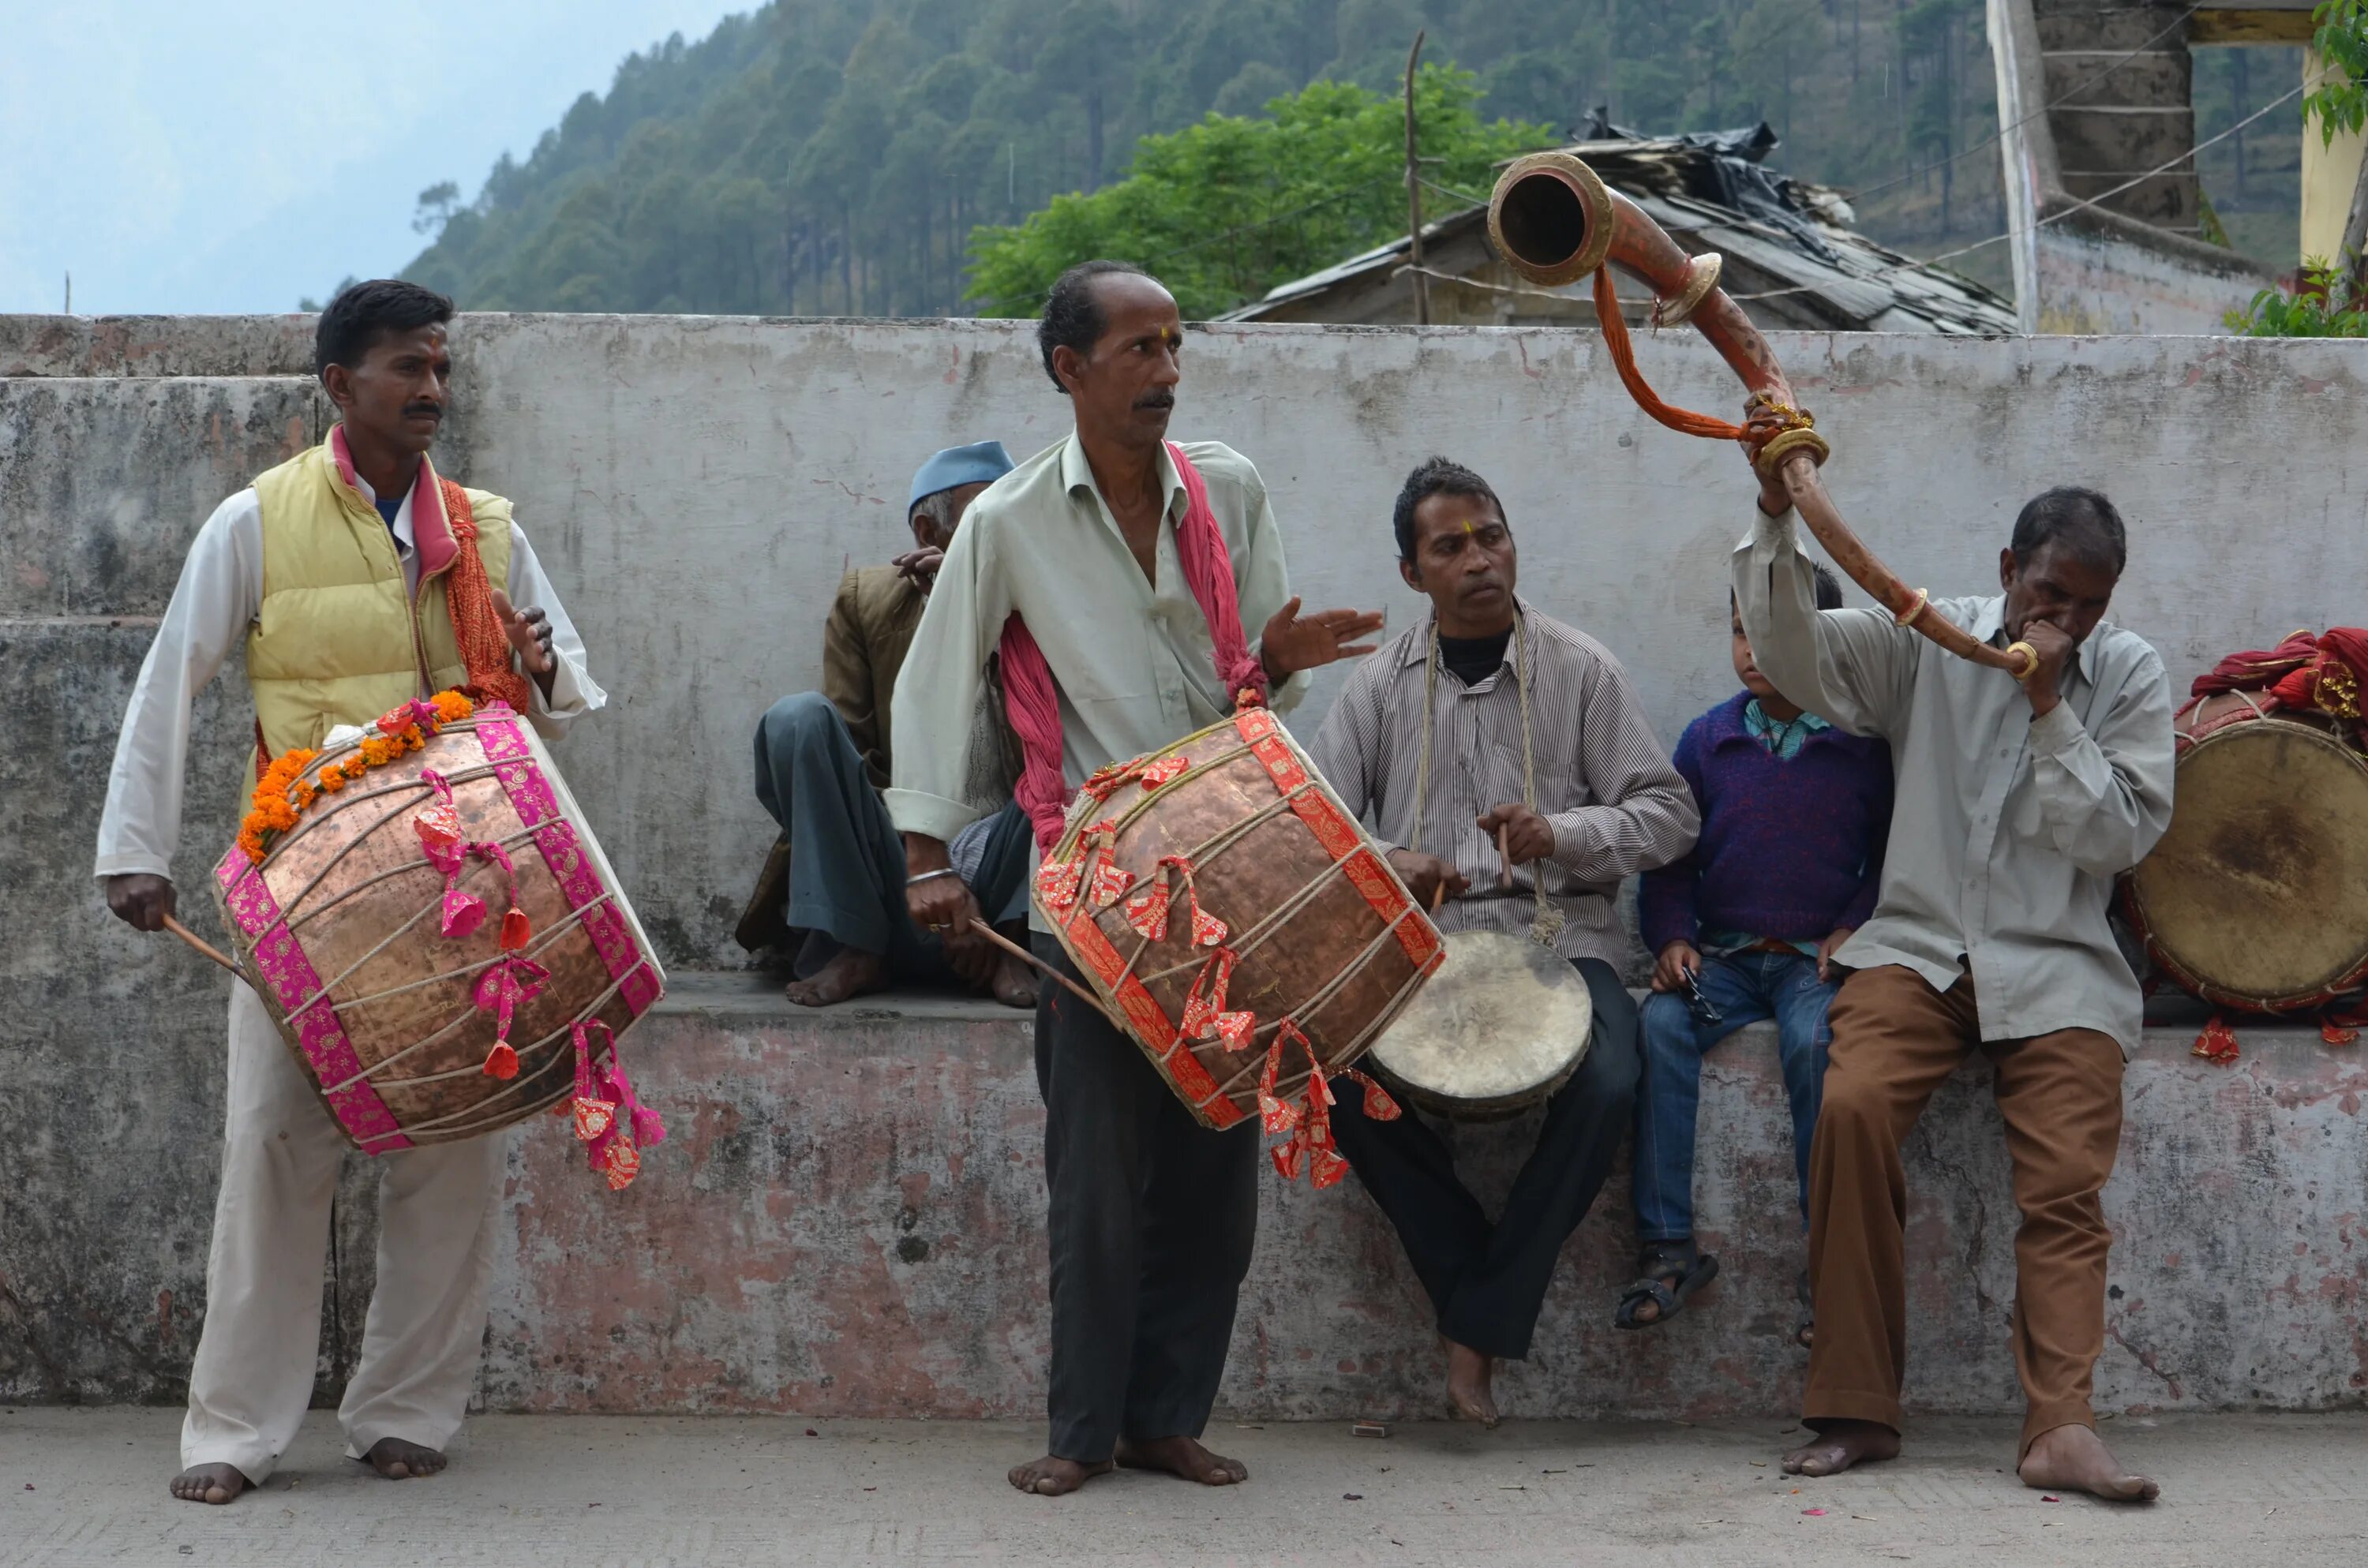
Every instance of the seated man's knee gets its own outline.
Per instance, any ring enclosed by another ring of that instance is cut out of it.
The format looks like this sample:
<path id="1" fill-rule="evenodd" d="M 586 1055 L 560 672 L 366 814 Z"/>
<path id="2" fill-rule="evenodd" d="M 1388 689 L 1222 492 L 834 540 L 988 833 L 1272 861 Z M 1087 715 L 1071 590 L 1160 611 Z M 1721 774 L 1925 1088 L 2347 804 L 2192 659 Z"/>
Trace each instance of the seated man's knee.
<path id="1" fill-rule="evenodd" d="M 808 691 L 783 697 L 768 710 L 760 724 L 768 745 L 803 750 L 830 743 L 844 725 L 836 707 L 822 693 Z"/>
<path id="2" fill-rule="evenodd" d="M 1838 1136 L 1875 1135 L 1885 1138 L 1891 1137 L 1891 1108 L 1889 1096 L 1879 1083 L 1861 1075 L 1829 1070 L 1824 1079 L 1818 1111 L 1819 1125 L 1832 1128 Z"/>

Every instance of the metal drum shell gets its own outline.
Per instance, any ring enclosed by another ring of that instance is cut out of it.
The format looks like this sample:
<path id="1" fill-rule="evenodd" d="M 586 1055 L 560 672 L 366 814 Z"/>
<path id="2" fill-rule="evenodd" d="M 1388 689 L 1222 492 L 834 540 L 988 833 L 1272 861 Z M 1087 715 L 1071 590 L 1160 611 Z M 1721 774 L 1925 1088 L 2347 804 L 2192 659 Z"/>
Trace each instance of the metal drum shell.
<path id="1" fill-rule="evenodd" d="M 619 1039 L 664 992 L 664 971 L 610 866 L 548 752 L 525 721 L 497 708 L 445 727 L 427 744 L 317 799 L 256 869 L 234 848 L 217 869 L 213 885 L 241 969 L 339 1129 L 365 1153 L 485 1136 L 568 1099 L 575 1091 L 573 1023 L 598 1019 Z M 444 938 L 438 923 L 445 879 L 427 859 L 412 819 L 435 798 L 421 776 L 430 768 L 449 779 L 466 838 L 503 844 L 516 869 L 517 901 L 536 933 L 523 954 L 551 971 L 539 994 L 518 1005 L 509 1034 L 520 1071 L 506 1081 L 484 1074 L 496 1023 L 472 1000 L 474 982 L 495 960 L 508 882 L 495 865 L 472 857 L 458 885 L 486 903 L 484 923 L 464 938 Z M 354 754 L 349 746 L 324 747 L 304 777 Z M 287 981 L 291 962 L 313 976 L 310 985 Z M 485 736 L 496 736 L 506 756 L 489 756 Z M 608 1051 L 595 1030 L 594 1058 Z"/>
<path id="2" fill-rule="evenodd" d="M 1194 886 L 1201 909 L 1227 923 L 1227 946 L 1240 949 L 1226 1006 L 1256 1015 L 1253 1048 L 1232 1052 L 1214 1036 L 1187 1040 L 1177 1031 L 1189 992 L 1212 949 L 1190 945 L 1189 901 L 1177 885 L 1167 935 L 1151 942 L 1126 922 L 1123 901 L 1095 909 L 1087 888 L 1069 909 L 1049 904 L 1041 880 L 1034 892 L 1035 913 L 1201 1124 L 1223 1129 L 1257 1117 L 1261 1075 L 1279 1025 L 1286 1018 L 1301 1030 L 1327 1074 L 1354 1063 L 1443 958 L 1440 936 L 1281 722 L 1263 709 L 1249 709 L 1127 766 L 1182 757 L 1189 766 L 1174 781 L 1146 789 L 1139 779 L 1078 797 L 1051 861 L 1079 856 L 1096 824 L 1115 823 L 1114 864 L 1140 884 L 1166 856 L 1196 856 L 1220 836 L 1232 841 L 1195 869 Z M 1309 1081 L 1307 1057 L 1295 1047 L 1284 1053 L 1273 1094 L 1295 1101 Z"/>

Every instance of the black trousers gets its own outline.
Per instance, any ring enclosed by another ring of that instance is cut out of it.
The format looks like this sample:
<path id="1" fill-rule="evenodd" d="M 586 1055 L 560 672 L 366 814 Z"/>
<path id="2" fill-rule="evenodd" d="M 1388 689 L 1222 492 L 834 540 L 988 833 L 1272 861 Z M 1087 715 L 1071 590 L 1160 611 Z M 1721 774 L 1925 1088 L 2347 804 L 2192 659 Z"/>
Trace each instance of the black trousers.
<path id="1" fill-rule="evenodd" d="M 1395 1121 L 1375 1121 L 1362 1114 L 1363 1086 L 1349 1079 L 1332 1081 L 1338 1101 L 1331 1121 L 1338 1148 L 1396 1231 L 1437 1312 L 1439 1331 L 1452 1341 L 1494 1357 L 1524 1358 L 1563 1244 L 1591 1208 L 1631 1123 L 1640 1074 L 1638 1010 L 1611 964 L 1582 958 L 1574 963 L 1588 986 L 1594 1009 L 1590 1048 L 1574 1076 L 1551 1097 L 1538 1139 L 1495 1224 L 1456 1175 L 1447 1143 L 1410 1109 Z"/>
<path id="2" fill-rule="evenodd" d="M 1045 1164 L 1048 1187 L 1053 1341 L 1049 1399 L 1051 1456 L 1088 1463 L 1110 1458 L 1118 1440 L 1201 1436 L 1213 1403 L 1255 1237 L 1259 1145 L 1255 1120 L 1219 1132 L 1201 1128 L 1135 1043 L 1063 988 L 1048 983 L 1040 988 L 1036 1040 L 1037 1074 L 1046 1108 Z M 1075 979 L 1077 972 L 1053 938 L 1039 932 L 1031 937 L 1036 953 Z"/>

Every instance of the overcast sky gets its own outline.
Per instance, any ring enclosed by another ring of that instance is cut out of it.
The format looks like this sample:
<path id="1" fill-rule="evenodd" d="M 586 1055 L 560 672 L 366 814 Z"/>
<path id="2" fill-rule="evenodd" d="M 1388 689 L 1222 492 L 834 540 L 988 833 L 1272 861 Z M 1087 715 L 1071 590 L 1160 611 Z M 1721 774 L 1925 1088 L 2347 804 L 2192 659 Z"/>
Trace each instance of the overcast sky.
<path id="1" fill-rule="evenodd" d="M 354 6 L 290 0 L 6 0 L 0 29 L 0 312 L 57 312 L 70 269 L 76 312 L 292 311 L 302 295 L 324 296 L 343 276 L 384 274 L 410 259 L 423 242 L 409 227 L 419 190 L 450 177 L 471 198 L 504 149 L 522 158 L 582 91 L 605 92 L 620 60 L 677 30 L 694 40 L 753 0 L 429 0 Z"/>

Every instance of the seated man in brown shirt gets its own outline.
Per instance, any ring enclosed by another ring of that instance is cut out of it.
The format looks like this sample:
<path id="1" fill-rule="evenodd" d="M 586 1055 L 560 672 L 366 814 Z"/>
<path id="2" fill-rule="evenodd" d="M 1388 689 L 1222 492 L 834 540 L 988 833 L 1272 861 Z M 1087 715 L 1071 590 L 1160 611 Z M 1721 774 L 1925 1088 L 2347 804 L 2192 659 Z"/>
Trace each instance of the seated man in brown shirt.
<path id="1" fill-rule="evenodd" d="M 881 799 L 890 777 L 890 708 L 895 684 L 945 551 L 971 502 L 1013 466 L 1001 443 L 989 441 L 939 451 L 924 463 L 914 479 L 907 512 L 916 548 L 886 565 L 850 570 L 840 585 L 825 628 L 824 690 L 783 698 L 760 721 L 755 741 L 756 794 L 782 829 L 738 929 L 741 945 L 757 952 L 791 937 L 797 962 L 786 995 L 803 1006 L 826 1006 L 890 985 L 958 980 L 1015 1006 L 1034 1006 L 1034 982 L 1027 968 L 985 948 L 951 956 L 938 937 L 915 928 L 906 910 L 904 851 Z M 954 867 L 996 924 L 1025 923 L 1030 829 L 1009 798 L 1016 760 L 1000 778 L 973 781 L 1004 807 L 983 817 L 951 846 Z M 986 756 L 1009 754 L 996 703 L 981 713 L 1002 744 L 979 748 Z"/>

